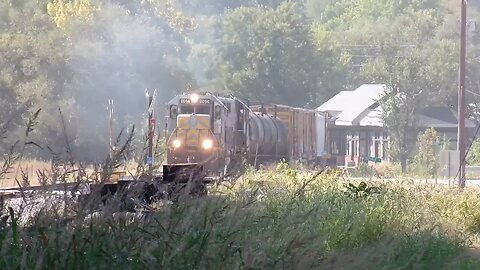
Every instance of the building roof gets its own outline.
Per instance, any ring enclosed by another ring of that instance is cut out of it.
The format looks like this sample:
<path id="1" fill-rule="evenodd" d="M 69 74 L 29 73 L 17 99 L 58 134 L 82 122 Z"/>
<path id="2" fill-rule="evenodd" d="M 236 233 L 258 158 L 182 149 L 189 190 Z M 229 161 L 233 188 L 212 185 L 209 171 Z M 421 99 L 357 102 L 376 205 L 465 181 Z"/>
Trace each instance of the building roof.
<path id="1" fill-rule="evenodd" d="M 327 112 L 336 117 L 335 124 L 349 126 L 354 125 L 358 125 L 361 119 L 361 116 L 365 116 L 369 112 L 369 108 L 375 105 L 380 97 L 385 93 L 386 85 L 384 84 L 365 84 L 352 91 L 343 91 L 336 95 L 315 110 Z"/>
<path id="2" fill-rule="evenodd" d="M 340 126 L 360 126 L 383 127 L 382 110 L 378 104 L 378 100 L 385 92 L 386 84 L 365 84 L 352 91 L 343 91 L 336 95 L 316 109 L 318 111 L 327 112 L 334 117 L 335 125 Z M 456 128 L 458 124 L 457 112 L 447 107 L 428 107 L 423 110 L 419 117 L 417 126 L 422 127 L 445 128 Z M 465 123 L 466 127 L 471 128 L 476 126 L 473 121 L 466 119 Z"/>
<path id="3" fill-rule="evenodd" d="M 362 126 L 367 126 L 382 127 L 384 126 L 382 118 L 383 109 L 379 106 L 378 106 L 373 109 L 369 110 L 363 118 L 359 121 L 359 125 Z"/>
<path id="4" fill-rule="evenodd" d="M 419 117 L 418 122 L 418 126 L 424 127 L 443 128 L 457 128 L 458 124 L 458 113 L 447 107 L 430 107 L 423 110 Z M 467 118 L 465 121 L 465 126 L 468 128 L 472 128 L 476 127 L 475 123 Z"/>
<path id="5" fill-rule="evenodd" d="M 318 111 L 325 112 L 329 112 L 331 115 L 336 116 L 342 112 L 346 106 L 352 102 L 351 95 L 354 92 L 350 91 L 341 91 L 336 95 L 316 109 Z"/>

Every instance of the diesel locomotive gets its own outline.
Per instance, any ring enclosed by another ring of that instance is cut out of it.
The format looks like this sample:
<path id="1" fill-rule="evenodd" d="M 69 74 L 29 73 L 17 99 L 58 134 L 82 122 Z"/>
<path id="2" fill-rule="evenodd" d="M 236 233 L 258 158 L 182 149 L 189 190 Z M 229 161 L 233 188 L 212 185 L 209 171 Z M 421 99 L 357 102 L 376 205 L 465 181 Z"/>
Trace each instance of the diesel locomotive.
<path id="1" fill-rule="evenodd" d="M 206 93 L 184 93 L 173 98 L 167 105 L 166 123 L 167 163 L 168 168 L 190 164 L 201 164 L 206 175 L 217 176 L 226 176 L 243 164 L 247 163 L 254 166 L 282 160 L 318 166 L 323 166 L 327 156 L 325 149 L 327 137 L 326 132 L 326 117 L 322 112 L 276 104 L 248 104 L 232 96 L 227 97 Z"/>

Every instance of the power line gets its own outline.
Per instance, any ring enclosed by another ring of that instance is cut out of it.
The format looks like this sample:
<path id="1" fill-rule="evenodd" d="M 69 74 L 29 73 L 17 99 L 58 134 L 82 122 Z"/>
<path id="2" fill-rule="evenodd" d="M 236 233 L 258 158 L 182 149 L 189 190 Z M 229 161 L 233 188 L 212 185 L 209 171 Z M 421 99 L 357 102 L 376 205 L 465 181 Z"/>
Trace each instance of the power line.
<path id="1" fill-rule="evenodd" d="M 476 96 L 480 97 L 480 93 L 478 93 L 471 91 L 467 89 L 465 89 L 465 91 Z"/>

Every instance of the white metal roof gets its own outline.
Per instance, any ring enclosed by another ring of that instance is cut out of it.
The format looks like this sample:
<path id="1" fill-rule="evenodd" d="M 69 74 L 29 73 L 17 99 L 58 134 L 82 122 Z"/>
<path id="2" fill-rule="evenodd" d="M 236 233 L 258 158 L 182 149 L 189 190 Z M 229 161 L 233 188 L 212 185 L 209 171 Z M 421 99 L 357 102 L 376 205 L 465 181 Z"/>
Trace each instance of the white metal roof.
<path id="1" fill-rule="evenodd" d="M 337 117 L 335 124 L 345 126 L 358 125 L 362 118 L 370 113 L 370 107 L 376 103 L 378 99 L 382 96 L 386 88 L 386 84 L 365 84 L 352 91 L 343 91 L 338 94 L 317 108 L 318 111 L 326 111 Z"/>
<path id="2" fill-rule="evenodd" d="M 327 112 L 334 116 L 336 126 L 360 126 L 383 127 L 382 110 L 377 101 L 386 91 L 386 84 L 365 84 L 352 91 L 342 91 L 316 109 L 318 111 Z M 419 114 L 418 125 L 421 127 L 454 128 L 458 126 L 456 113 L 447 107 L 430 107 L 425 109 Z M 466 119 L 466 127 L 471 128 L 476 126 L 472 121 Z"/>
<path id="3" fill-rule="evenodd" d="M 382 118 L 382 115 L 383 111 L 381 107 L 379 105 L 378 107 L 372 110 L 369 110 L 365 117 L 364 117 L 359 121 L 359 125 L 362 126 L 371 126 L 382 127 L 384 126 Z"/>
<path id="4" fill-rule="evenodd" d="M 347 104 L 352 101 L 350 97 L 353 92 L 354 91 L 342 91 L 317 108 L 316 110 L 319 111 L 325 112 L 325 111 L 329 112 L 333 112 L 337 111 L 338 112 L 342 112 Z"/>

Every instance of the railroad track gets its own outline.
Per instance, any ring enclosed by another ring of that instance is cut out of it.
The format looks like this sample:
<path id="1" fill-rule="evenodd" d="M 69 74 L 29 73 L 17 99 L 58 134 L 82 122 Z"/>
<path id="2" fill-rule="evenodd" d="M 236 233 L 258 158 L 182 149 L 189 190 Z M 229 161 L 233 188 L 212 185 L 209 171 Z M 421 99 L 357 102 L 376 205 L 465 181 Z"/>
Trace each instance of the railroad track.
<path id="1" fill-rule="evenodd" d="M 125 176 L 120 177 L 114 180 L 103 183 L 94 183 L 93 181 L 60 183 L 49 185 L 39 186 L 17 187 L 0 188 L 0 195 L 3 199 L 18 198 L 38 194 L 43 192 L 47 192 L 50 194 L 63 194 L 67 192 L 70 194 L 81 195 L 85 195 L 91 193 L 92 189 L 95 187 L 103 186 L 104 189 L 115 190 L 120 186 L 124 186 L 140 184 L 148 184 L 159 181 L 163 178 L 163 174 L 158 174 L 153 177 L 155 180 L 145 178 L 141 177 Z M 209 183 L 216 181 L 211 177 L 204 177 L 205 181 Z"/>
<path id="2" fill-rule="evenodd" d="M 0 188 L 0 197 L 6 199 L 27 196 L 33 195 L 37 193 L 44 192 L 48 192 L 52 194 L 62 194 L 66 192 L 80 194 L 83 192 L 89 192 L 90 188 L 89 187 L 92 182 L 79 182 L 81 183 L 73 182 L 67 183 L 60 183 L 49 185 L 39 186 L 17 187 Z"/>

